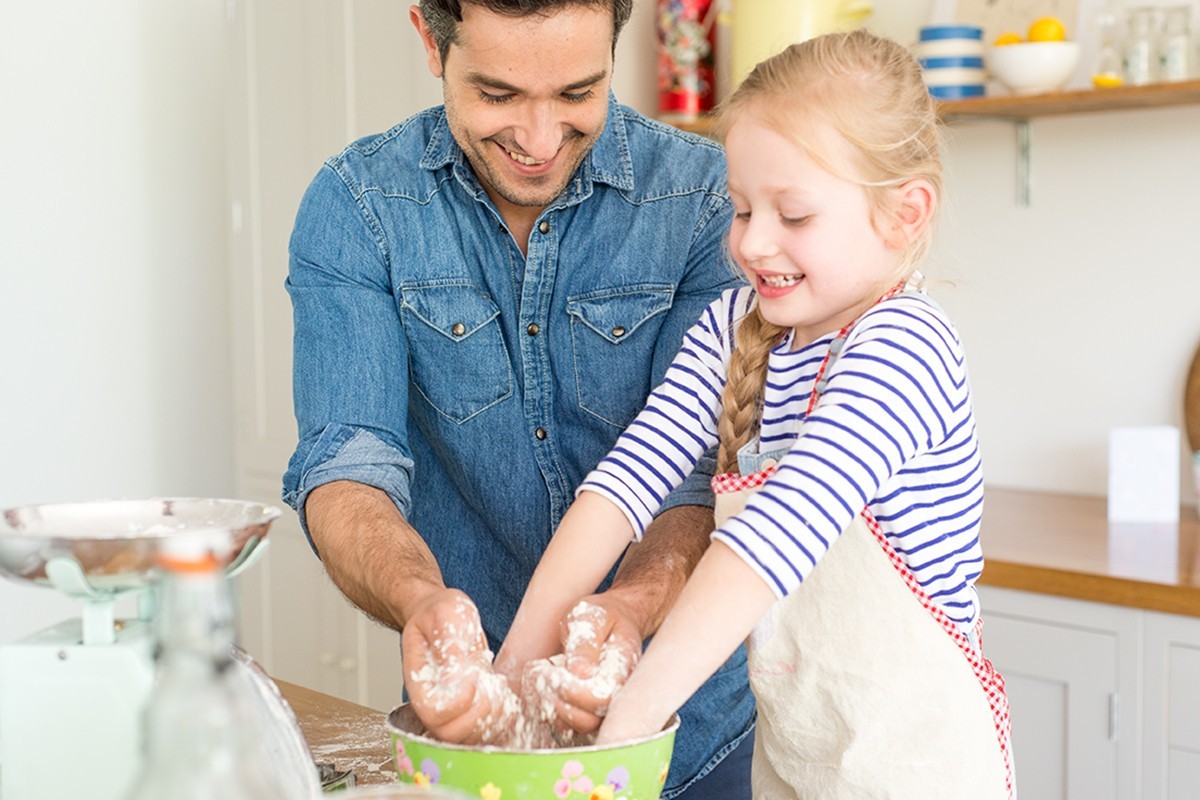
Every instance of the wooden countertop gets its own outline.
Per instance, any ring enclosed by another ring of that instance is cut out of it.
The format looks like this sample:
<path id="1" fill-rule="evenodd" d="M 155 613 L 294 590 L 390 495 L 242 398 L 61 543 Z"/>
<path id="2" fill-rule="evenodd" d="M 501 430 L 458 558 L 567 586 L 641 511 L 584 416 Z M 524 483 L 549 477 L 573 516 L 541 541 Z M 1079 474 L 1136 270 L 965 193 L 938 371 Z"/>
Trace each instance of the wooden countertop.
<path id="1" fill-rule="evenodd" d="M 1182 507 L 1179 524 L 1109 523 L 1106 498 L 1003 489 L 987 487 L 981 537 L 985 561 L 981 584 L 1178 614 L 1200 616 L 1200 520 L 1194 507 Z"/>
<path id="2" fill-rule="evenodd" d="M 332 763 L 340 770 L 349 770 L 355 773 L 357 785 L 372 785 L 396 782 L 385 713 L 283 681 L 275 681 L 293 711 L 317 763 Z"/>

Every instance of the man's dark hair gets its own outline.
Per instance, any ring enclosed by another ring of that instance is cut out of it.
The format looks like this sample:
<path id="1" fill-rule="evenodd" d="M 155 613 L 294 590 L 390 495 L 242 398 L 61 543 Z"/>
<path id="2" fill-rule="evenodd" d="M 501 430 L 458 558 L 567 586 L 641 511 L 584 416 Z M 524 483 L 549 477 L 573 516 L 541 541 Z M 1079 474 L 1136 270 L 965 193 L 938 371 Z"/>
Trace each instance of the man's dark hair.
<path id="1" fill-rule="evenodd" d="M 633 0 L 419 0 L 419 8 L 437 44 L 441 60 L 444 65 L 450 45 L 458 41 L 458 25 L 462 20 L 462 9 L 464 5 L 474 4 L 496 13 L 516 17 L 539 15 L 548 15 L 563 8 L 574 6 L 597 7 L 611 7 L 613 14 L 613 45 L 614 53 L 619 34 L 631 15 Z"/>

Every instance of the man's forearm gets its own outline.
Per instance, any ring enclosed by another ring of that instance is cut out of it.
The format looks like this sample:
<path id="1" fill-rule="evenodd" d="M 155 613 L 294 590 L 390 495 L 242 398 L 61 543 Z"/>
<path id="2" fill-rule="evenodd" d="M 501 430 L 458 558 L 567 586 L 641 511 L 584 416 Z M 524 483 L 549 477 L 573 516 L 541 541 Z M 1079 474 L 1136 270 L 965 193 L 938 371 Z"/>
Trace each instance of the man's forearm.
<path id="1" fill-rule="evenodd" d="M 619 567 L 608 594 L 614 595 L 624 603 L 636 620 L 644 638 L 655 633 L 678 596 L 695 566 L 708 548 L 714 524 L 712 509 L 704 506 L 683 505 L 675 507 L 659 515 L 647 528 L 641 541 L 630 546 Z"/>
<path id="2" fill-rule="evenodd" d="M 305 508 L 309 532 L 330 578 L 355 605 L 385 625 L 400 630 L 424 598 L 445 587 L 441 572 L 430 550 L 418 534 L 407 522 L 386 493 L 372 487 L 348 481 L 336 481 L 316 488 L 307 497 Z"/>

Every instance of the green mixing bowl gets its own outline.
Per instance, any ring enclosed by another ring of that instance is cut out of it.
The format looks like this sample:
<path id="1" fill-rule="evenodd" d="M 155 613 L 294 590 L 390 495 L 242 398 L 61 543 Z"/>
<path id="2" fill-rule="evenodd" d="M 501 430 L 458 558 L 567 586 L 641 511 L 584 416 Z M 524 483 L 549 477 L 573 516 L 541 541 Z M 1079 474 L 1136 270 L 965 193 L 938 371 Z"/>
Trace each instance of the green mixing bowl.
<path id="1" fill-rule="evenodd" d="M 407 703 L 392 711 L 387 718 L 399 781 L 418 785 L 454 787 L 482 800 L 659 800 L 670 762 L 678 718 L 674 717 L 662 731 L 649 737 L 614 745 L 545 749 L 509 749 L 448 744 L 425 735 L 425 728 Z"/>

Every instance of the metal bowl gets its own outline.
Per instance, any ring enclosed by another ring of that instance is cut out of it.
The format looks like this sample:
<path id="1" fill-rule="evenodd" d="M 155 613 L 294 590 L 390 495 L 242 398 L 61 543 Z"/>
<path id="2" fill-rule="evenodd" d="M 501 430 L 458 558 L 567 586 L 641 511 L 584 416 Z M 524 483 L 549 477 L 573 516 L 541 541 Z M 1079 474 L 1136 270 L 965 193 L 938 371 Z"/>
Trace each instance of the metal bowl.
<path id="1" fill-rule="evenodd" d="M 106 500 L 26 506 L 0 511 L 0 574 L 14 580 L 41 585 L 52 585 L 69 594 L 84 597 L 109 594 L 147 587 L 155 582 L 155 560 L 164 540 L 180 537 L 207 536 L 220 543 L 230 573 L 246 563 L 281 511 L 277 508 L 243 500 L 199 498 L 154 498 L 133 500 Z"/>

